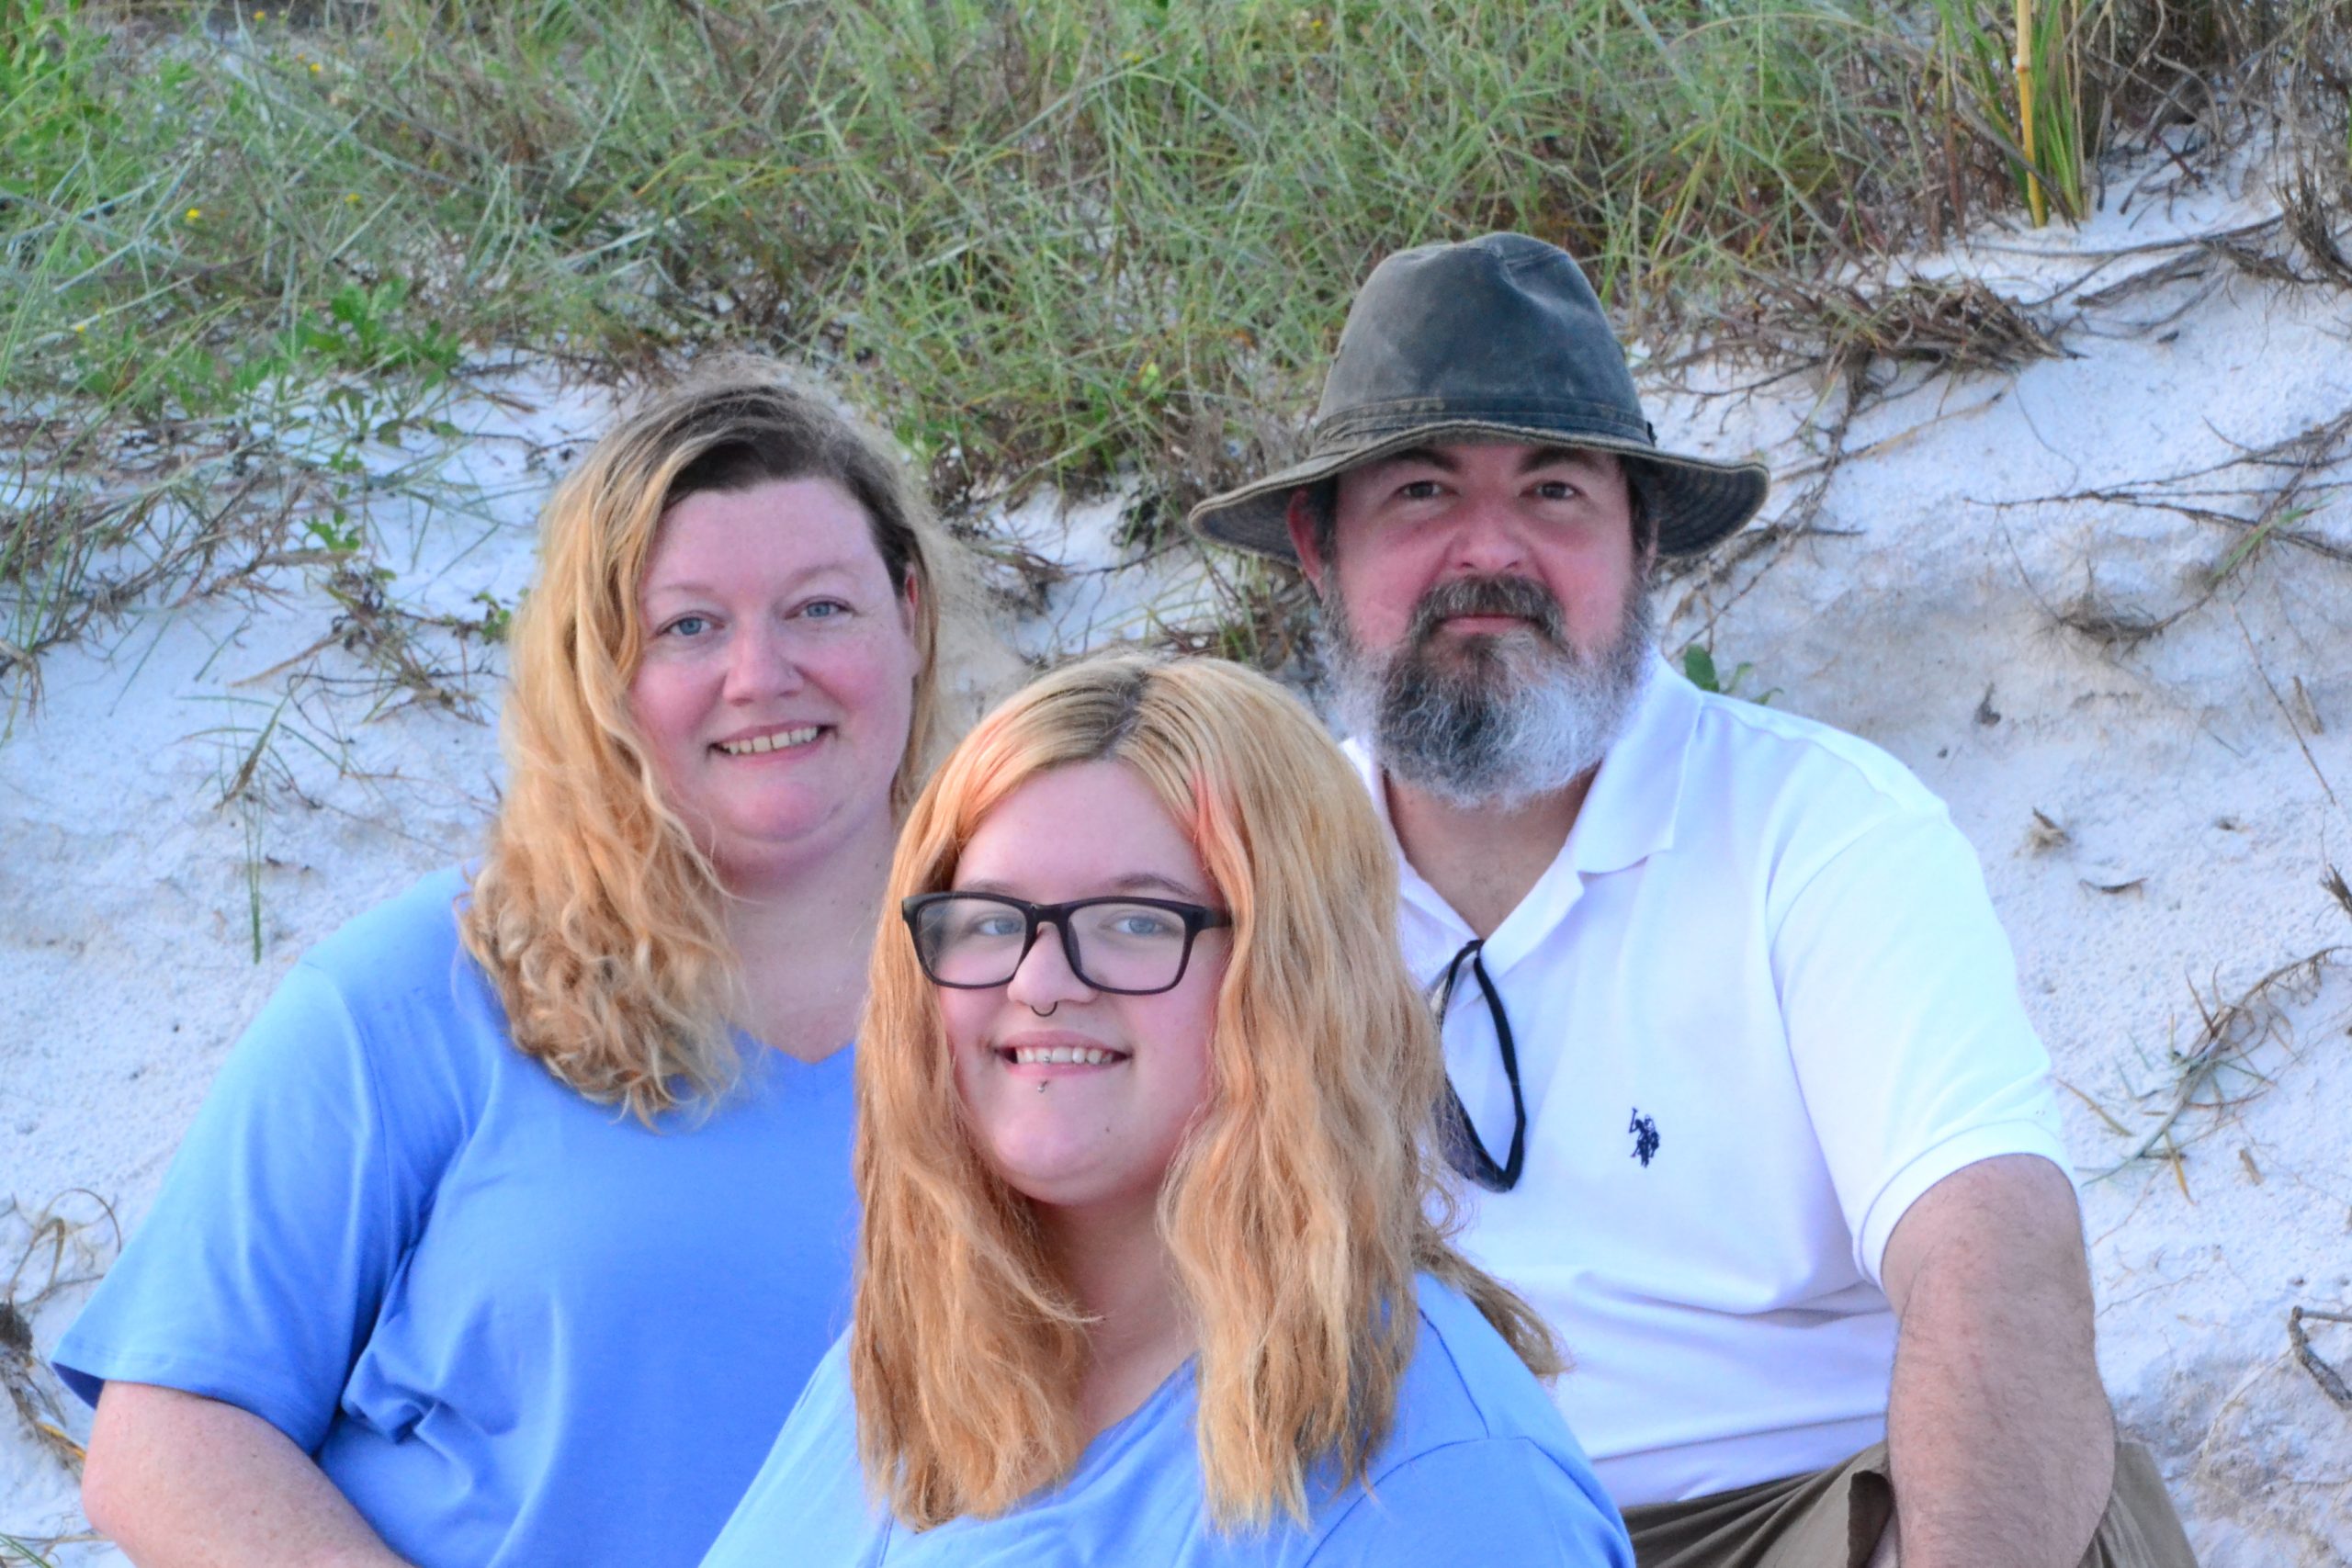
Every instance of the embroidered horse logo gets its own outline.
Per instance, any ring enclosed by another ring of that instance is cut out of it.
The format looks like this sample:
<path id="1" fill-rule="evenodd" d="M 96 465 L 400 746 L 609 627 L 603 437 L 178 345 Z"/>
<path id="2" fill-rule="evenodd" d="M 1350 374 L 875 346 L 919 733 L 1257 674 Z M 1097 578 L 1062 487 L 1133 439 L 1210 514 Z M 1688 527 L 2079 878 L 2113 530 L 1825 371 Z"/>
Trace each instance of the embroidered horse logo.
<path id="1" fill-rule="evenodd" d="M 1647 1168 L 1659 1148 L 1661 1140 L 1654 1119 L 1645 1116 L 1635 1107 L 1632 1112 L 1627 1131 L 1634 1137 L 1634 1156 L 1638 1158 L 1644 1168 Z"/>

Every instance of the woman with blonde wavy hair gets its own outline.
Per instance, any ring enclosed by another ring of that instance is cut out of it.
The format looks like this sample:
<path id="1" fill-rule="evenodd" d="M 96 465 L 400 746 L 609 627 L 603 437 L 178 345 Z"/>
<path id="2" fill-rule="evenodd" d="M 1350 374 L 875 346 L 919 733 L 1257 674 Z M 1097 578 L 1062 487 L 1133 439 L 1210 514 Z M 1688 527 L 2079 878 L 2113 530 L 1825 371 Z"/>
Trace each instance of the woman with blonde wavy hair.
<path id="1" fill-rule="evenodd" d="M 826 1359 L 704 1568 L 868 1563 L 1631 1563 L 1623 1527 L 1537 1380 L 1559 1366 L 1542 1321 L 1450 1243 L 1432 1129 L 1442 1077 L 1431 1020 L 1393 943 L 1397 874 L 1383 832 L 1345 761 L 1301 705 L 1265 678 L 1225 663 L 1116 657 L 1068 667 L 1000 706 L 946 761 L 902 829 L 861 1034 L 856 1176 L 865 1208 L 853 1327 Z"/>
<path id="2" fill-rule="evenodd" d="M 434 874 L 306 954 L 230 1056 L 148 1219 L 57 1354 L 62 1371 L 98 1405 L 84 1485 L 88 1514 L 140 1563 L 514 1565 L 693 1562 L 718 1531 L 847 1310 L 853 1239 L 851 1039 L 899 812 L 912 794 L 931 725 L 938 596 L 931 523 L 897 460 L 764 362 L 737 362 L 656 398 L 609 433 L 556 491 L 542 514 L 539 574 L 513 626 L 503 802 L 479 865 Z"/>

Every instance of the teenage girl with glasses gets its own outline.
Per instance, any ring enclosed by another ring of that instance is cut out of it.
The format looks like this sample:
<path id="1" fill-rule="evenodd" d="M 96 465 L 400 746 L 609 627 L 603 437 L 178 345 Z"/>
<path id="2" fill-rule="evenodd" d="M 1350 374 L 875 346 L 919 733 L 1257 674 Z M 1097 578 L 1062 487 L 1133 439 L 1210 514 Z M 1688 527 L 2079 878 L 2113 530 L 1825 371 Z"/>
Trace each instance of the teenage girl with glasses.
<path id="1" fill-rule="evenodd" d="M 826 1359 L 705 1568 L 775 1563 L 1422 1563 L 1449 1560 L 1629 1566 L 1623 1527 L 1537 1380 L 1559 1366 L 1541 1320 L 1449 1243 L 1432 1121 L 1443 1082 L 1430 1018 L 1393 943 L 1396 873 L 1379 825 L 1347 764 L 1303 706 L 1264 678 L 1212 660 L 1164 664 L 1131 657 L 1091 660 L 1046 678 L 983 720 L 920 799 L 899 840 L 861 1037 L 856 1173 L 865 1209 L 854 1326 Z"/>

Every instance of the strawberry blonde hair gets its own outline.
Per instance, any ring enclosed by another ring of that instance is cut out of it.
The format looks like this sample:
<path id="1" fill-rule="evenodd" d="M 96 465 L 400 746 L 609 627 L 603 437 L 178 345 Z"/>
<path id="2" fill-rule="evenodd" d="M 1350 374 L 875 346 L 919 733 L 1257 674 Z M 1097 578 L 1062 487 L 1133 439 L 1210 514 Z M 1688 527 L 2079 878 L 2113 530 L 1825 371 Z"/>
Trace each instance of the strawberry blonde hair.
<path id="1" fill-rule="evenodd" d="M 1054 1272 L 1029 1201 L 996 1175 L 964 1118 L 935 996 L 894 912 L 899 898 L 949 886 L 962 851 L 994 807 L 1025 781 L 1057 767 L 1113 759 L 1136 770 L 1193 844 L 1234 922 L 1209 1047 L 1212 1095 L 1170 1168 L 1157 1219 L 1197 1335 L 1198 1438 L 1209 1514 L 1227 1528 L 1306 1516 L 1308 1467 L 1335 1460 L 1342 1486 L 1358 1481 L 1388 1431 L 1418 1325 L 1414 1276 L 1426 1271 L 1464 1292 L 1531 1368 L 1548 1377 L 1560 1366 L 1548 1329 L 1532 1309 L 1457 1252 L 1432 1118 L 1444 1082 L 1433 1021 L 1396 949 L 1395 857 L 1359 779 L 1306 707 L 1267 678 L 1217 660 L 1164 662 L 1128 655 L 1087 660 L 1045 677 L 989 714 L 948 759 L 909 816 L 896 855 L 858 1053 L 856 1176 L 865 1211 L 850 1357 L 864 1466 L 895 1513 L 916 1528 L 1001 1512 L 1070 1472 L 1084 1446 L 1076 1397 L 1089 1357 L 1089 1320 Z"/>
<path id="2" fill-rule="evenodd" d="M 933 526 L 918 491 L 887 448 L 840 413 L 787 384 L 780 364 L 746 356 L 726 360 L 649 402 L 605 434 L 554 491 L 540 518 L 538 578 L 513 620 L 503 735 L 508 785 L 458 926 L 464 943 L 500 995 L 514 1045 L 585 1099 L 620 1105 L 642 1120 L 724 1092 L 740 1065 L 729 1021 L 739 994 L 737 959 L 724 930 L 726 891 L 715 868 L 667 802 L 628 707 L 628 688 L 647 641 L 638 593 L 664 515 L 686 496 L 797 479 L 829 479 L 859 502 L 894 589 L 911 597 L 912 634 L 918 659 L 910 728 L 891 792 L 894 810 L 911 798 L 937 716 L 933 663 L 939 622 Z"/>

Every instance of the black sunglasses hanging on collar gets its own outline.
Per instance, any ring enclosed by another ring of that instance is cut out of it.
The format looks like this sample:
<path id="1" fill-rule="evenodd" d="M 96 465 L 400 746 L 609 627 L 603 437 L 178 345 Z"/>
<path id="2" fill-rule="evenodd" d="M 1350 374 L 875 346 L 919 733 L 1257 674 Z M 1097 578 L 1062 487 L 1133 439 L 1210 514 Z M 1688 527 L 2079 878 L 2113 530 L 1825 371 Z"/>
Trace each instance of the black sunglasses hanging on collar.
<path id="1" fill-rule="evenodd" d="M 1526 1117 L 1513 1034 L 1498 992 L 1482 963 L 1482 940 L 1472 940 L 1456 953 L 1430 991 L 1441 1034 L 1453 992 L 1465 960 L 1493 1018 L 1502 1065 L 1510 1091 L 1515 1123 L 1506 1159 L 1498 1167 L 1482 1143 L 1448 1076 L 1445 1101 L 1440 1115 L 1448 1160 L 1461 1173 L 1488 1191 L 1506 1192 L 1516 1187 L 1523 1167 Z"/>

